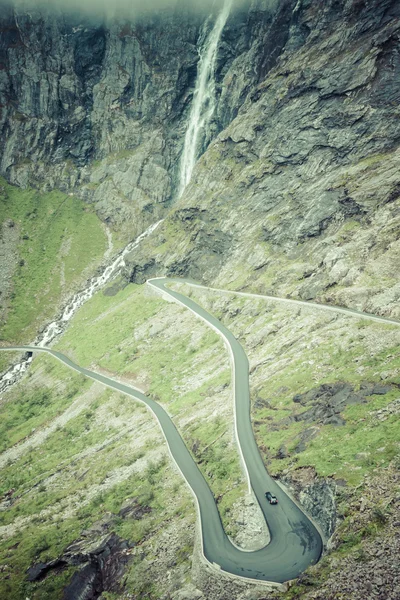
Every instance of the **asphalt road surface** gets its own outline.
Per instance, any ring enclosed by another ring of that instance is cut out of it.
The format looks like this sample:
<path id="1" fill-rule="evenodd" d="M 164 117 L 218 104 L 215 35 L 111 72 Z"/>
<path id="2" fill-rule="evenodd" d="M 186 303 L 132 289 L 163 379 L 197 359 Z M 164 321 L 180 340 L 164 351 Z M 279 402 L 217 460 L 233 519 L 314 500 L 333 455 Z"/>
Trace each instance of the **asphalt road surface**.
<path id="1" fill-rule="evenodd" d="M 220 333 L 230 349 L 233 371 L 233 383 L 235 398 L 235 424 L 238 443 L 248 479 L 267 522 L 271 537 L 270 543 L 264 548 L 254 552 L 244 552 L 234 547 L 224 533 L 214 500 L 203 478 L 200 487 L 197 473 L 195 482 L 185 470 L 183 473 L 198 498 L 200 510 L 204 553 L 209 562 L 215 562 L 228 572 L 245 577 L 276 582 L 282 582 L 295 578 L 311 564 L 316 563 L 320 557 L 323 545 L 320 534 L 310 520 L 294 502 L 288 497 L 267 472 L 254 439 L 250 416 L 249 368 L 247 357 L 242 347 L 231 332 L 217 319 L 189 298 L 165 286 L 170 280 L 164 278 L 148 280 L 148 284 L 158 289 L 164 295 L 170 296 L 189 309 Z M 278 505 L 270 505 L 265 496 L 265 491 L 271 491 L 278 499 Z"/>
<path id="2" fill-rule="evenodd" d="M 213 495 L 170 418 L 163 408 L 153 400 L 131 387 L 77 365 L 64 355 L 54 350 L 29 346 L 7 347 L 0 350 L 35 351 L 47 352 L 75 370 L 112 388 L 146 404 L 157 418 L 168 444 L 172 457 L 195 495 L 199 511 L 204 555 L 209 562 L 219 566 L 222 570 L 242 577 L 279 583 L 295 578 L 309 566 L 319 560 L 323 546 L 320 534 L 310 520 L 267 473 L 255 442 L 250 417 L 249 368 L 246 353 L 231 332 L 220 322 L 188 297 L 167 287 L 167 283 L 175 281 L 162 278 L 148 280 L 149 285 L 166 297 L 172 298 L 189 309 L 222 335 L 230 353 L 232 365 L 233 385 L 235 397 L 235 428 L 241 457 L 249 486 L 256 496 L 269 528 L 271 540 L 267 546 L 255 552 L 241 551 L 232 544 L 225 534 Z M 314 305 L 304 302 L 268 297 L 268 299 L 306 305 L 400 326 L 398 321 L 332 306 Z M 270 505 L 265 497 L 265 491 L 270 491 L 278 498 L 278 505 Z M 256 295 L 241 293 L 251 297 Z"/>

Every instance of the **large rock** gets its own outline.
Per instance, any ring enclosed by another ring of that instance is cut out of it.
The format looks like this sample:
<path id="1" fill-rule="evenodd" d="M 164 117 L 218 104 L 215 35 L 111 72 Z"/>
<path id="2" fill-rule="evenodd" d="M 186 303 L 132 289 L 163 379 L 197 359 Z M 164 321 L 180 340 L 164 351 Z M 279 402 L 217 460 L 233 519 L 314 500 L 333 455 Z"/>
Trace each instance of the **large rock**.
<path id="1" fill-rule="evenodd" d="M 357 392 L 352 385 L 345 382 L 339 382 L 332 384 L 324 384 L 318 387 L 310 390 L 303 394 L 297 394 L 292 400 L 308 408 L 294 417 L 295 421 L 303 421 L 306 423 L 316 423 L 336 425 L 343 425 L 345 422 L 341 413 L 348 405 L 366 403 L 369 396 L 376 395 L 384 395 L 392 391 L 393 386 L 366 382 L 362 382 L 360 388 Z M 306 441 L 312 438 L 305 433 L 310 430 L 305 430 L 301 435 L 297 449 L 297 451 L 302 451 L 305 447 Z"/>
<path id="2" fill-rule="evenodd" d="M 336 484 L 334 479 L 317 477 L 314 469 L 310 467 L 296 469 L 289 475 L 282 476 L 283 483 L 289 487 L 306 511 L 316 522 L 323 532 L 326 541 L 331 537 L 335 530 L 337 518 L 336 501 Z"/>

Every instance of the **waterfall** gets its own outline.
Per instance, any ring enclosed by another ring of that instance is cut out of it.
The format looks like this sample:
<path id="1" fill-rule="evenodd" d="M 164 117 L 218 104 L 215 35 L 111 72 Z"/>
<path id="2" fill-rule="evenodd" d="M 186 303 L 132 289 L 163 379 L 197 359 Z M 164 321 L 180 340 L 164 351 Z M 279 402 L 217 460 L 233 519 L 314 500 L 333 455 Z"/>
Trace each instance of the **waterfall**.
<path id="1" fill-rule="evenodd" d="M 211 119 L 216 106 L 215 87 L 215 66 L 219 41 L 233 4 L 233 0 L 224 0 L 223 7 L 216 20 L 214 26 L 209 35 L 206 39 L 200 51 L 200 57 L 198 65 L 197 78 L 192 105 L 185 137 L 184 147 L 181 162 L 179 197 L 183 192 L 191 178 L 192 172 L 198 156 L 199 136 Z"/>

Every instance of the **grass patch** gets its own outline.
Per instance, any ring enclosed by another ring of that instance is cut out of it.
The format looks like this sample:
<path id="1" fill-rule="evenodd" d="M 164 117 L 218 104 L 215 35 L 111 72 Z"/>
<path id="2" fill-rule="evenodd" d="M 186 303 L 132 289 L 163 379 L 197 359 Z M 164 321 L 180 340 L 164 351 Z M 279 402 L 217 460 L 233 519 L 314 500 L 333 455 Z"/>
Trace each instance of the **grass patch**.
<path id="1" fill-rule="evenodd" d="M 29 597 L 33 600 L 55 600 L 62 597 L 62 590 L 69 581 L 76 568 L 69 568 L 56 575 L 51 575 L 43 581 L 38 583 L 29 583 L 26 579 L 26 571 L 33 564 L 55 559 L 66 546 L 79 536 L 81 524 L 72 518 L 46 527 L 40 527 L 30 526 L 22 532 L 2 543 L 0 550 L 0 561 L 2 565 L 6 565 L 6 573 L 8 578 L 0 578 L 0 597 L 16 600 L 24 600 Z"/>
<path id="2" fill-rule="evenodd" d="M 3 451 L 22 440 L 34 430 L 43 426 L 67 408 L 79 392 L 81 392 L 91 384 L 84 376 L 77 374 L 48 356 L 40 355 L 35 359 L 28 376 L 20 385 L 11 389 L 7 396 L 7 401 L 0 406 L 0 451 Z M 42 374 L 46 377 L 47 382 L 31 384 L 31 379 L 36 374 Z M 59 387 L 54 384 L 60 380 L 64 383 Z"/>
<path id="3" fill-rule="evenodd" d="M 13 352 L 7 352 L 1 351 L 0 354 L 0 373 L 7 370 L 10 366 L 16 359 L 17 355 L 17 353 Z"/>
<path id="4" fill-rule="evenodd" d="M 57 428 L 38 446 L 27 450 L 16 460 L 5 465 L 1 473 L 2 491 L 14 488 L 11 505 L 2 513 L 1 526 L 12 524 L 18 525 L 15 530 L 6 534 L 0 546 L 0 563 L 6 566 L 5 577 L 0 581 L 0 598 L 43 600 L 61 600 L 64 588 L 70 581 L 74 568 L 53 572 L 40 583 L 26 582 L 26 570 L 35 563 L 48 561 L 60 555 L 71 542 L 82 537 L 81 533 L 99 520 L 111 517 L 112 524 L 110 528 L 123 538 L 143 545 L 149 537 L 148 553 L 157 543 L 154 538 L 172 518 L 194 516 L 193 502 L 186 490 L 177 491 L 181 486 L 180 479 L 171 468 L 171 464 L 156 451 L 160 441 L 155 442 L 143 416 L 143 408 L 112 390 L 105 389 L 102 393 L 92 398 L 88 406 L 62 426 Z M 24 415 L 28 409 L 35 412 L 28 420 L 29 433 L 34 419 L 40 417 L 36 413 L 38 389 L 36 379 L 41 376 L 45 384 L 42 391 L 46 398 L 46 406 L 41 405 L 41 424 L 45 424 L 69 406 L 69 400 L 61 400 L 75 384 L 80 386 L 74 397 L 86 391 L 86 385 L 94 385 L 65 367 L 53 358 L 41 355 L 34 363 L 31 377 L 27 377 L 13 389 L 13 396 L 3 407 L 16 409 L 21 402 Z M 117 515 L 126 499 L 133 498 L 153 510 L 142 518 L 122 518 Z M 134 464 L 149 452 L 157 452 L 157 458 L 138 467 Z M 20 433 L 21 419 L 18 411 L 15 423 L 9 414 L 8 425 Z M 134 441 L 138 435 L 144 436 L 145 443 L 139 451 Z M 135 423 L 135 432 L 122 430 L 129 423 Z M 128 572 L 130 581 L 137 581 L 137 574 Z M 171 504 L 171 492 L 175 490 L 176 494 Z M 180 556 L 179 560 L 187 560 L 187 556 Z M 134 469 L 127 473 L 128 466 Z"/>
<path id="5" fill-rule="evenodd" d="M 7 321 L 1 325 L 0 339 L 9 342 L 29 341 L 35 336 L 39 325 L 52 316 L 62 300 L 64 294 L 69 293 L 82 279 L 82 274 L 86 269 L 88 275 L 100 261 L 106 248 L 106 237 L 100 221 L 80 200 L 57 191 L 44 194 L 32 189 L 22 190 L 8 184 L 4 179 L 0 178 L 0 213 L 3 219 L 11 219 L 18 230 L 19 238 L 19 262 L 14 276 L 12 297 L 7 310 Z"/>
<path id="6" fill-rule="evenodd" d="M 141 286 L 129 285 L 114 296 L 108 296 L 98 293 L 79 310 L 57 347 L 70 352 L 81 366 L 87 366 L 94 362 L 98 363 L 100 367 L 108 368 L 121 373 L 127 370 L 130 363 L 136 358 L 137 350 L 137 344 L 135 340 L 135 330 L 147 320 L 152 318 L 166 303 L 156 297 L 149 297 L 145 295 L 145 289 Z"/>
<path id="7" fill-rule="evenodd" d="M 288 421 L 288 417 L 297 415 L 309 409 L 293 401 L 294 396 L 326 384 L 341 382 L 349 383 L 358 391 L 362 382 L 381 382 L 380 370 L 396 373 L 400 366 L 399 346 L 391 346 L 393 326 L 356 319 L 346 319 L 337 323 L 317 314 L 313 320 L 309 311 L 299 312 L 294 319 L 288 319 L 287 312 L 277 305 L 271 312 L 271 303 L 259 301 L 256 314 L 245 306 L 254 308 L 256 300 L 241 301 L 233 296 L 231 303 L 222 310 L 213 311 L 213 302 L 218 296 L 191 288 L 195 299 L 201 298 L 199 303 L 214 313 L 234 331 L 253 361 L 258 352 L 258 360 L 268 356 L 267 369 L 275 363 L 283 365 L 266 376 L 262 365 L 251 377 L 253 384 L 253 401 L 252 414 L 257 442 L 264 455 L 271 473 L 278 474 L 284 469 L 313 466 L 320 476 L 337 476 L 356 486 L 374 468 L 386 466 L 399 452 L 400 426 L 396 414 L 383 421 L 378 421 L 373 413 L 399 397 L 397 388 L 386 394 L 366 397 L 366 403 L 350 405 L 342 410 L 345 426 L 324 425 L 320 422 Z M 260 340 L 260 346 L 246 348 L 247 341 L 259 327 L 263 307 L 270 311 L 263 315 L 263 325 L 274 321 L 280 325 L 273 337 Z M 295 453 L 303 431 L 313 425 L 320 427 L 316 437 L 306 442 L 306 450 Z M 374 336 L 379 336 L 380 345 L 387 334 L 387 343 L 377 352 L 366 347 L 365 339 L 374 347 Z M 274 458 L 282 445 L 289 451 L 289 457 L 284 459 Z M 400 378 L 393 375 L 387 383 L 400 384 Z M 259 348 L 265 343 L 264 355 Z"/>
<path id="8" fill-rule="evenodd" d="M 164 300 L 148 294 L 146 286 L 129 285 L 112 298 L 98 294 L 79 311 L 59 345 L 60 349 L 72 354 L 79 364 L 93 364 L 117 374 L 132 377 L 146 376 L 148 395 L 167 407 L 172 418 L 179 419 L 184 415 L 192 422 L 190 417 L 193 413 L 206 407 L 212 397 L 230 384 L 230 369 L 223 366 L 219 367 L 218 358 L 226 353 L 221 340 L 212 330 L 207 330 L 192 340 L 192 331 L 174 330 L 173 323 L 181 317 L 186 318 L 186 311 L 173 305 L 176 316 L 171 322 L 170 307 Z M 181 433 L 190 449 L 196 439 L 201 448 L 209 447 L 200 459 L 200 467 L 216 497 L 222 496 L 221 511 L 223 519 L 232 504 L 244 491 L 243 476 L 237 451 L 222 438 L 214 444 L 216 438 L 227 432 L 231 435 L 233 424 L 233 410 L 232 406 L 232 420 L 212 419 L 196 425 L 184 427 Z M 203 371 L 208 373 L 203 383 L 185 390 L 181 380 Z"/>

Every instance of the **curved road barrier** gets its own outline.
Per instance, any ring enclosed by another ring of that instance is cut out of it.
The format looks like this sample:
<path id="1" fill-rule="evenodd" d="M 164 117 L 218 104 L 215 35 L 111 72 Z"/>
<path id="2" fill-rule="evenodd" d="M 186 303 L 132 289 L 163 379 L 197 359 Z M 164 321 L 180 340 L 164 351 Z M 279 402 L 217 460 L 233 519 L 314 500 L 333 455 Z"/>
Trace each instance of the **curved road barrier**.
<path id="1" fill-rule="evenodd" d="M 254 580 L 281 583 L 296 577 L 310 565 L 316 563 L 320 558 L 323 546 L 321 537 L 315 526 L 300 508 L 286 495 L 282 489 L 267 473 L 254 438 L 250 417 L 249 369 L 247 356 L 239 343 L 230 331 L 218 320 L 188 297 L 167 287 L 166 283 L 181 282 L 200 288 L 239 295 L 293 303 L 337 312 L 394 325 L 400 325 L 399 321 L 342 308 L 240 292 L 230 292 L 207 287 L 184 280 L 157 278 L 146 282 L 164 296 L 177 302 L 189 309 L 221 335 L 230 352 L 232 367 L 235 414 L 235 429 L 240 452 L 249 487 L 256 496 L 269 528 L 271 540 L 267 546 L 254 552 L 242 551 L 233 545 L 225 534 L 214 498 L 204 478 L 189 452 L 171 419 L 159 404 L 134 388 L 79 366 L 60 352 L 47 348 L 32 346 L 1 347 L 3 351 L 47 352 L 71 368 L 107 386 L 146 404 L 158 421 L 167 442 L 172 457 L 195 496 L 199 512 L 203 554 L 207 561 L 230 574 Z M 270 505 L 264 496 L 266 491 L 272 492 L 278 499 L 278 505 Z"/>

